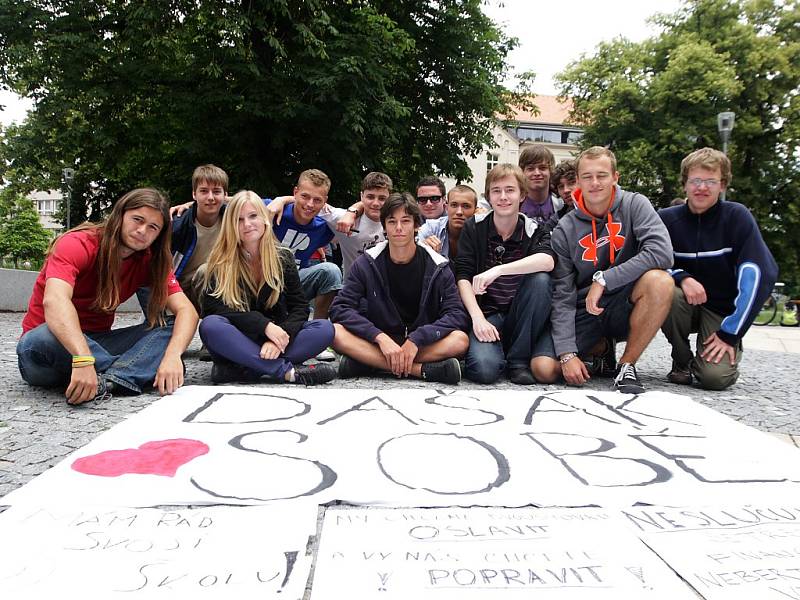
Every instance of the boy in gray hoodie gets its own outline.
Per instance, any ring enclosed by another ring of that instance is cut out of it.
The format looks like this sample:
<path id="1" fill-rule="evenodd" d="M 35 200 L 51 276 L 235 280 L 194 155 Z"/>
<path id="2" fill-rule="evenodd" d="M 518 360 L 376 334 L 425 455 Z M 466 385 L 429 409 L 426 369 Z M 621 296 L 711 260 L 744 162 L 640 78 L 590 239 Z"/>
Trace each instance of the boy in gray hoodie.
<path id="1" fill-rule="evenodd" d="M 561 219 L 552 234 L 552 247 L 558 257 L 553 275 L 552 336 L 564 378 L 569 385 L 582 385 L 591 377 L 584 361 L 599 355 L 613 355 L 614 340 L 627 340 L 614 381 L 614 388 L 624 393 L 642 393 L 644 389 L 638 378 L 634 365 L 657 332 L 669 312 L 674 284 L 664 269 L 672 267 L 672 247 L 668 233 L 649 200 L 643 195 L 622 190 L 617 184 L 616 158 L 610 150 L 596 146 L 582 152 L 577 163 L 579 189 L 574 192 L 576 208 Z"/>

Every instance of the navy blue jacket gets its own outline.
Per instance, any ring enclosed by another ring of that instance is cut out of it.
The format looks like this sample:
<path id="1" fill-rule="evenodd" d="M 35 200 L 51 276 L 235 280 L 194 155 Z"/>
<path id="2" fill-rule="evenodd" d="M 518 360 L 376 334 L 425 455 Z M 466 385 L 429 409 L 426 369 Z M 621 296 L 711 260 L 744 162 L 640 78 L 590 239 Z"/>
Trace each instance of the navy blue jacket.
<path id="1" fill-rule="evenodd" d="M 754 218 L 745 206 L 738 203 L 720 200 L 703 214 L 693 214 L 686 204 L 659 210 L 659 215 L 666 226 L 673 245 L 674 265 L 670 272 L 677 286 L 687 277 L 695 278 L 706 290 L 707 300 L 704 306 L 724 318 L 717 336 L 730 345 L 737 345 L 749 328 L 773 288 L 778 275 L 778 267 L 763 239 Z"/>
<path id="2" fill-rule="evenodd" d="M 389 258 L 388 242 L 382 242 L 358 257 L 348 272 L 344 285 L 330 308 L 331 321 L 341 324 L 351 333 L 371 342 L 382 332 L 393 337 L 406 337 L 420 348 L 438 341 L 457 330 L 465 331 L 469 324 L 468 315 L 462 304 L 448 260 L 424 245 L 419 246 L 425 250 L 425 269 L 418 316 L 407 332 L 400 315 L 389 293 L 386 263 Z"/>
<path id="3" fill-rule="evenodd" d="M 182 272 L 188 263 L 196 246 L 197 236 L 195 221 L 197 210 L 197 203 L 193 202 L 189 210 L 184 211 L 182 215 L 173 219 L 172 224 L 171 249 L 173 260 L 173 270 L 176 278 L 179 278 Z M 220 210 L 220 220 L 226 207 L 224 203 Z"/>

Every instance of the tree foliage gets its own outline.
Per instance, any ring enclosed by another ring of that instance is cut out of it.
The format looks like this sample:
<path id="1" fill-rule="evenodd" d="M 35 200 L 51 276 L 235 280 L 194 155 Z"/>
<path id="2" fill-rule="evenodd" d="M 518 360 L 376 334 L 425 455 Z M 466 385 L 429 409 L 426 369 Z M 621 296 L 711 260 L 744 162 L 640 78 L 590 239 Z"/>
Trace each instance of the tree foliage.
<path id="1" fill-rule="evenodd" d="M 560 75 L 561 93 L 574 99 L 573 120 L 586 125 L 584 145 L 609 145 L 618 157 L 622 183 L 649 196 L 657 204 L 663 206 L 675 197 L 684 195 L 680 185 L 679 165 L 682 158 L 698 146 L 719 146 L 716 115 L 722 111 L 733 110 L 737 115 L 729 149 L 734 177 L 727 197 L 751 207 L 787 281 L 800 283 L 800 262 L 796 248 L 800 245 L 800 94 L 800 3 L 796 0 L 691 0 L 675 14 L 655 16 L 654 21 L 661 27 L 661 34 L 638 44 L 621 39 L 601 45 L 595 54 L 573 63 Z"/>
<path id="2" fill-rule="evenodd" d="M 50 234 L 44 229 L 39 221 L 38 213 L 32 201 L 23 197 L 15 195 L 4 189 L 0 194 L 0 257 L 13 259 L 15 267 L 19 267 L 21 261 L 29 261 L 38 264 L 44 257 L 51 239 Z"/>
<path id="3" fill-rule="evenodd" d="M 212 161 L 230 172 L 233 190 L 249 187 L 264 195 L 286 192 L 300 170 L 316 166 L 333 178 L 332 201 L 349 203 L 367 170 L 386 170 L 401 187 L 432 171 L 464 178 L 468 173 L 462 150 L 475 153 L 489 137 L 494 118 L 513 100 L 501 88 L 506 56 L 514 44 L 481 12 L 481 0 L 253 0 L 245 3 L 228 0 L 0 0 L 0 84 L 36 101 L 28 121 L 5 131 L 0 152 L 11 163 L 6 177 L 21 188 L 55 189 L 63 166 L 75 167 L 72 223 L 96 217 L 123 192 L 137 185 L 154 184 L 182 203 L 190 194 L 190 173 L 196 165 Z"/>

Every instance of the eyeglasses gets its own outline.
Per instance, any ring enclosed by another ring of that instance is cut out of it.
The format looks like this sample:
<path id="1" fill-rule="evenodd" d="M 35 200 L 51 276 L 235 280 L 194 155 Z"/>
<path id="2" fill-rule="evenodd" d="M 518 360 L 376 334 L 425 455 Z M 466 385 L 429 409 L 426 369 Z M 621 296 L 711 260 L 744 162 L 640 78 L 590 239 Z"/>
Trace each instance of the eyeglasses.
<path id="1" fill-rule="evenodd" d="M 693 187 L 698 188 L 704 186 L 711 188 L 716 186 L 720 184 L 720 180 L 712 178 L 706 179 L 697 178 L 687 179 L 687 183 Z"/>
<path id="2" fill-rule="evenodd" d="M 437 204 L 441 202 L 443 197 L 440 195 L 435 195 L 431 196 L 421 196 L 417 198 L 418 204 L 423 204 L 428 203 Z"/>

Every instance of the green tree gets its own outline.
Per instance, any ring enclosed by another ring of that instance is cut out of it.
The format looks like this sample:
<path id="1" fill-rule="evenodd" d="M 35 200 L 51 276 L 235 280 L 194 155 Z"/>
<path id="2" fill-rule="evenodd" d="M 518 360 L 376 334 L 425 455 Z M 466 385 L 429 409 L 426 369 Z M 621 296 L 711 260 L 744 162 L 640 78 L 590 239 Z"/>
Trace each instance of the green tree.
<path id="1" fill-rule="evenodd" d="M 255 0 L 245 3 L 222 0 L 140 0 L 132 3 L 109 0 L 0 0 L 0 83 L 35 101 L 35 109 L 26 123 L 6 130 L 0 152 L 11 160 L 13 179 L 23 189 L 56 189 L 63 166 L 75 167 L 72 222 L 99 217 L 116 198 L 133 186 L 152 184 L 168 191 L 174 201 L 185 201 L 190 195 L 189 175 L 196 165 L 212 161 L 230 172 L 233 189 L 249 188 L 265 195 L 286 192 L 301 169 L 315 166 L 326 171 L 335 183 L 330 198 L 336 203 L 350 202 L 365 171 L 386 170 L 402 187 L 431 171 L 463 177 L 468 173 L 461 151 L 476 152 L 489 138 L 494 118 L 514 99 L 502 90 L 506 56 L 514 44 L 481 12 L 481 0 Z"/>
<path id="2" fill-rule="evenodd" d="M 39 217 L 33 202 L 23 197 L 14 197 L 4 191 L 0 195 L 0 251 L 0 257 L 7 257 L 13 259 L 15 268 L 19 268 L 20 261 L 29 261 L 35 264 L 39 264 L 44 257 L 51 239 L 50 234 L 44 229 L 39 221 Z"/>
<path id="3" fill-rule="evenodd" d="M 800 283 L 800 263 L 796 249 L 800 243 L 800 141 L 800 37 L 800 3 L 796 0 L 691 0 L 677 13 L 653 17 L 662 30 L 659 35 L 638 44 L 621 39 L 600 45 L 595 54 L 573 63 L 559 76 L 562 94 L 574 100 L 573 120 L 586 126 L 583 145 L 609 145 L 618 157 L 622 184 L 647 194 L 660 207 L 682 194 L 679 171 L 680 160 L 698 146 L 718 146 L 716 114 L 730 109 L 736 113 L 736 123 L 729 149 L 734 176 L 727 198 L 746 204 L 754 213 L 781 268 L 783 280 Z"/>

